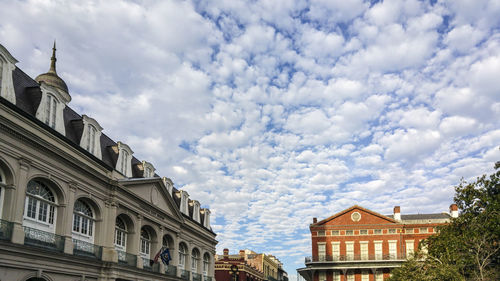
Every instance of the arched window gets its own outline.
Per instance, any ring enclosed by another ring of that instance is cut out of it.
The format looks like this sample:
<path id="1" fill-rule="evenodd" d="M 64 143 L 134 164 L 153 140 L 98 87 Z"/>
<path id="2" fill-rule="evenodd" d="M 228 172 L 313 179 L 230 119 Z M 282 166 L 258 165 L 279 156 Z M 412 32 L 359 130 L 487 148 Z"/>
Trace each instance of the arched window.
<path id="1" fill-rule="evenodd" d="M 164 235 L 162 241 L 162 247 L 165 248 L 170 248 L 171 244 L 171 239 L 168 235 Z"/>
<path id="2" fill-rule="evenodd" d="M 191 270 L 193 273 L 197 273 L 198 265 L 198 263 L 200 259 L 200 253 L 198 249 L 194 248 L 193 249 L 191 255 Z"/>
<path id="3" fill-rule="evenodd" d="M 56 201 L 53 193 L 49 187 L 44 183 L 38 180 L 33 180 L 28 182 L 24 216 L 26 224 L 31 227 L 40 228 L 38 227 L 47 228 L 53 231 L 55 222 L 56 210 L 55 205 Z"/>
<path id="4" fill-rule="evenodd" d="M 185 244 L 184 243 L 180 243 L 179 246 L 179 263 L 178 267 L 182 269 L 186 268 L 185 267 L 187 255 L 187 248 Z"/>
<path id="5" fill-rule="evenodd" d="M 143 228 L 141 230 L 141 239 L 140 250 L 141 256 L 146 257 L 144 258 L 149 258 L 151 242 L 151 237 L 147 230 Z"/>
<path id="6" fill-rule="evenodd" d="M 210 257 L 208 253 L 205 253 L 203 257 L 203 274 L 204 276 L 208 276 L 208 274 L 210 263 Z"/>
<path id="7" fill-rule="evenodd" d="M 95 219 L 91 207 L 84 201 L 79 199 L 75 202 L 74 206 L 73 217 L 73 228 L 72 228 L 74 236 L 79 239 L 86 240 L 93 243 L 93 233 L 94 221 Z"/>
<path id="8" fill-rule="evenodd" d="M 45 123 L 51 127 L 55 129 L 56 117 L 56 115 L 57 101 L 53 95 L 47 94 L 46 104 L 45 111 Z"/>
<path id="9" fill-rule="evenodd" d="M 126 224 L 124 222 L 120 217 L 117 217 L 115 221 L 115 232 L 114 241 L 115 247 L 117 250 L 124 251 L 126 250 L 126 246 L 127 232 Z"/>

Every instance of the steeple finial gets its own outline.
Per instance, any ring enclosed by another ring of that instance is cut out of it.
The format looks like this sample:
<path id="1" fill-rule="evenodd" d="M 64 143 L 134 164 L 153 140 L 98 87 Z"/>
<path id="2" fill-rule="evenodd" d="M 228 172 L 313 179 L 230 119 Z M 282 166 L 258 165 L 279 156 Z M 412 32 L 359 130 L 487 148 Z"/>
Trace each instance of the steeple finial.
<path id="1" fill-rule="evenodd" d="M 56 72 L 56 60 L 57 62 L 56 55 L 56 42 L 54 39 L 54 44 L 52 49 L 53 51 L 51 59 L 51 63 L 49 72 L 57 73 Z"/>

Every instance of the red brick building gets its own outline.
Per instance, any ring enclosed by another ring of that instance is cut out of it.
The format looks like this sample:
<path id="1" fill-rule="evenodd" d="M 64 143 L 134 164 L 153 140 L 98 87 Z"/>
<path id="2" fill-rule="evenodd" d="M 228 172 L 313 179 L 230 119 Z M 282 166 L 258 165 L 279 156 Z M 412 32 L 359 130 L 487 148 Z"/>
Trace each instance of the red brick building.
<path id="1" fill-rule="evenodd" d="M 391 269 L 397 267 L 418 249 L 419 242 L 436 232 L 436 227 L 448 223 L 450 218 L 458 216 L 458 207 L 454 203 L 450 208 L 450 213 L 401 215 L 399 206 L 395 207 L 393 215 L 383 215 L 356 205 L 318 222 L 315 217 L 310 227 L 312 244 L 312 256 L 305 259 L 305 268 L 297 269 L 298 273 L 308 281 L 379 281 L 389 277 Z"/>
<path id="2" fill-rule="evenodd" d="M 216 281 L 235 281 L 234 276 L 235 271 L 239 279 L 236 281 L 262 281 L 266 280 L 264 273 L 255 267 L 251 265 L 246 261 L 244 252 L 236 255 L 229 255 L 229 250 L 224 248 L 222 256 L 217 255 L 215 262 L 215 277 Z M 236 272 L 234 266 L 236 266 L 237 270 Z"/>

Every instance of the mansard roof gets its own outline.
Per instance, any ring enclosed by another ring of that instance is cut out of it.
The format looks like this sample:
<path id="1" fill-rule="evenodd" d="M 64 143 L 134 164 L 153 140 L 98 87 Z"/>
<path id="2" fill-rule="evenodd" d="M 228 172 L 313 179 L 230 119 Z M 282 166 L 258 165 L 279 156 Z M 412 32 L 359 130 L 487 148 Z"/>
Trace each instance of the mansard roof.
<path id="1" fill-rule="evenodd" d="M 70 107 L 66 105 L 63 111 L 63 115 L 65 134 L 63 135 L 36 118 L 36 113 L 42 98 L 42 92 L 40 84 L 20 69 L 17 66 L 12 72 L 13 83 L 16 100 L 15 105 L 3 98 L 0 98 L 0 102 L 10 108 L 32 121 L 36 124 L 72 146 L 80 152 L 93 159 L 95 163 L 110 171 L 113 171 L 118 159 L 118 152 L 113 149 L 118 144 L 103 132 L 100 137 L 101 155 L 101 160 L 80 146 L 80 142 L 83 132 L 83 117 Z M 138 167 L 143 163 L 132 155 L 131 165 L 132 169 L 132 177 L 129 179 L 142 178 L 143 174 L 143 170 Z M 175 195 L 178 190 L 173 186 L 172 195 L 173 202 L 180 208 L 180 199 Z M 200 224 L 192 219 L 192 209 L 189 216 L 183 215 L 187 218 L 197 224 Z M 201 213 L 200 207 L 201 226 L 203 227 L 204 217 Z M 158 174 L 154 173 L 154 177 L 161 180 Z M 4 48 L 0 43 L 0 48 Z M 208 231 L 213 231 L 209 227 Z"/>

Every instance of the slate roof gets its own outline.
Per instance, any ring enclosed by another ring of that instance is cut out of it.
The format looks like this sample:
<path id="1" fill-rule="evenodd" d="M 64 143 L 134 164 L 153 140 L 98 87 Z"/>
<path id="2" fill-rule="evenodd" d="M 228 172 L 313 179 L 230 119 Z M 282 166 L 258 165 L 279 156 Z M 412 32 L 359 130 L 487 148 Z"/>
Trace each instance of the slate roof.
<path id="1" fill-rule="evenodd" d="M 435 213 L 433 214 L 415 214 L 401 215 L 401 219 L 404 220 L 416 220 L 443 219 L 449 219 L 450 217 L 450 215 L 446 213 Z M 387 215 L 388 217 L 393 218 L 393 215 Z"/>
<path id="2" fill-rule="evenodd" d="M 83 131 L 83 125 L 82 116 L 67 105 L 63 111 L 63 115 L 65 131 L 65 136 L 61 134 L 36 118 L 36 112 L 40 104 L 42 93 L 40 86 L 37 82 L 19 68 L 17 66 L 12 73 L 14 90 L 16 97 L 16 104 L 14 105 L 0 97 L 0 102 L 22 114 L 53 134 L 59 137 L 83 153 L 108 170 L 112 171 L 116 166 L 118 155 L 112 148 L 118 144 L 105 134 L 103 132 L 100 139 L 101 151 L 101 159 L 99 159 L 79 145 Z M 143 170 L 138 167 L 143 162 L 135 157 L 132 157 L 131 165 L 132 169 L 132 178 L 143 178 Z M 177 207 L 180 207 L 180 199 L 175 194 L 179 190 L 173 187 L 172 196 Z M 185 216 L 192 220 L 192 207 L 190 207 L 190 216 Z M 203 225 L 204 218 L 200 213 L 201 225 Z M 154 177 L 160 177 L 155 172 Z"/>

